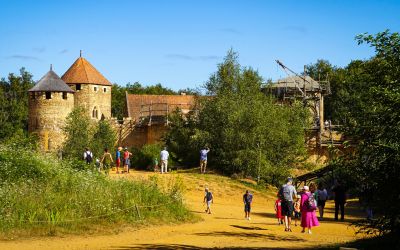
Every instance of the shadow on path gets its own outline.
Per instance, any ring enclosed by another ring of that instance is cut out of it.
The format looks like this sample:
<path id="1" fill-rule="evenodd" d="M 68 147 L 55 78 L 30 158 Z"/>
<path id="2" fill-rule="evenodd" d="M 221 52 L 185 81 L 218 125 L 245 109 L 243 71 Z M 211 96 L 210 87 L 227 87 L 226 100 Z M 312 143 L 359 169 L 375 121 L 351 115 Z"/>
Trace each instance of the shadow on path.
<path id="1" fill-rule="evenodd" d="M 269 230 L 264 228 L 258 227 L 253 226 L 251 227 L 237 225 L 230 225 L 231 227 L 240 228 L 238 229 L 253 230 Z"/>
<path id="2" fill-rule="evenodd" d="M 215 232 L 205 233 L 194 233 L 193 235 L 201 236 L 216 237 L 231 237 L 252 238 L 256 238 L 260 240 L 283 241 L 301 241 L 303 240 L 299 238 L 292 235 L 281 236 L 273 234 L 250 233 L 244 232 L 233 232 L 217 231 L 213 231 Z"/>
<path id="3" fill-rule="evenodd" d="M 250 248 L 242 247 L 233 247 L 217 248 L 219 247 L 211 248 L 206 248 L 193 246 L 189 245 L 173 244 L 139 244 L 141 245 L 123 246 L 118 246 L 110 248 L 108 249 L 119 250 L 134 250 L 149 249 L 162 250 L 160 249 L 167 250 L 173 250 L 177 249 L 186 250 L 193 250 L 214 249 L 234 249 L 255 250 L 259 250 L 263 249 L 268 250 L 275 250 L 288 249 L 286 248 L 282 248 L 254 247 L 248 247 Z"/>

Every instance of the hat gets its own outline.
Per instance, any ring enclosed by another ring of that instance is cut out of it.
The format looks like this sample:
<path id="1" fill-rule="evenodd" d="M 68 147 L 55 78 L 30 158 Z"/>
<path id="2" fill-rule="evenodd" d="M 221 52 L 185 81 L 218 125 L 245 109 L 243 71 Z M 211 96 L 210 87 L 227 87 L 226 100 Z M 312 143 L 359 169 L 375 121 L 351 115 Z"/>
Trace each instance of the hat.
<path id="1" fill-rule="evenodd" d="M 125 146 L 124 150 L 128 150 L 127 146 L 126 148 Z"/>
<path id="2" fill-rule="evenodd" d="M 292 182 L 294 180 L 290 177 L 288 177 L 287 180 L 287 182 Z"/>
<path id="3" fill-rule="evenodd" d="M 309 187 L 307 186 L 303 186 L 303 190 L 308 191 L 309 191 Z"/>

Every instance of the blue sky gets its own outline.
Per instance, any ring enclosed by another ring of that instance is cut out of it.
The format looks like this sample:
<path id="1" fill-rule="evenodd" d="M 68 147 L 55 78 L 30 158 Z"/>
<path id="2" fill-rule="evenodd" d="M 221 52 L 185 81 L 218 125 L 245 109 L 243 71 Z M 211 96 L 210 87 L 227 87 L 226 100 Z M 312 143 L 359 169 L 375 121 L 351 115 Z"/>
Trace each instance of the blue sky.
<path id="1" fill-rule="evenodd" d="M 232 48 L 239 53 L 239 60 L 242 66 L 250 66 L 258 70 L 264 79 L 284 77 L 285 73 L 276 66 L 275 59 L 279 59 L 295 71 L 301 72 L 305 64 L 313 63 L 318 59 L 328 59 L 333 65 L 344 66 L 354 59 L 367 59 L 373 54 L 373 50 L 367 46 L 358 46 L 354 39 L 355 35 L 366 32 L 375 33 L 388 29 L 394 32 L 400 31 L 400 1 L 356 1 L 294 1 L 219 0 L 185 1 L 125 1 L 121 0 L 107 1 L 74 0 L 64 1 L 36 1 L 0 0 L 0 76 L 5 77 L 11 72 L 17 73 L 21 67 L 25 67 L 37 80 L 47 72 L 52 62 L 54 71 L 61 76 L 79 55 L 79 50 L 83 49 L 83 56 L 87 59 L 110 81 L 121 84 L 138 81 L 145 85 L 160 83 L 176 90 L 183 88 L 201 86 L 216 69 L 218 63 L 222 61 L 228 50 Z"/>

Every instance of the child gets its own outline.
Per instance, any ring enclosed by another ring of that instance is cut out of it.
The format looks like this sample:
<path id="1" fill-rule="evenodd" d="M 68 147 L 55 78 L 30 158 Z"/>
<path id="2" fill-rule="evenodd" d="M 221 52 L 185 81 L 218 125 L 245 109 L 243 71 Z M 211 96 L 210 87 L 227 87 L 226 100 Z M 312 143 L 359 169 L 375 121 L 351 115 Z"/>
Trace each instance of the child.
<path id="1" fill-rule="evenodd" d="M 97 157 L 95 163 L 95 164 L 98 171 L 99 172 L 101 172 L 101 166 L 100 161 Z"/>
<path id="2" fill-rule="evenodd" d="M 282 218 L 283 218 L 281 210 L 281 200 L 279 196 L 279 195 L 278 193 L 278 198 L 275 203 L 275 206 L 274 207 L 276 212 L 276 216 L 278 220 L 278 225 L 283 224 L 283 222 Z"/>
<path id="3" fill-rule="evenodd" d="M 211 214 L 211 203 L 213 203 L 213 196 L 211 192 L 210 192 L 208 188 L 205 188 L 204 204 L 205 202 L 207 205 L 207 209 L 205 211 L 206 213 Z"/>
<path id="4" fill-rule="evenodd" d="M 298 221 L 301 217 L 300 206 L 300 197 L 301 199 L 300 195 L 297 195 L 296 198 L 296 200 L 294 204 L 294 216 L 295 216 L 294 220 L 295 222 L 295 226 L 297 226 L 297 219 Z"/>

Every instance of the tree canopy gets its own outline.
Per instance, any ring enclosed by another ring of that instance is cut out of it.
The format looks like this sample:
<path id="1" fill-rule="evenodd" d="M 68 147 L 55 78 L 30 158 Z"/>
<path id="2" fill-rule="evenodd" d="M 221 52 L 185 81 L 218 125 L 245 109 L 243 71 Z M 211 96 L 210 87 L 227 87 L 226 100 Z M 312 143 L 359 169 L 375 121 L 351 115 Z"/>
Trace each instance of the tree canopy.
<path id="1" fill-rule="evenodd" d="M 291 106 L 277 105 L 274 99 L 265 95 L 260 91 L 263 80 L 256 71 L 251 68 L 244 68 L 239 65 L 237 53 L 230 50 L 222 63 L 218 65 L 217 72 L 211 75 L 210 79 L 204 84 L 210 97 L 199 98 L 199 111 L 188 118 L 172 118 L 172 128 L 166 139 L 171 151 L 179 158 L 187 161 L 194 160 L 195 154 L 191 160 L 186 156 L 187 152 L 196 152 L 196 164 L 198 160 L 198 153 L 201 148 L 207 145 L 211 148 L 209 163 L 216 169 L 228 174 L 241 173 L 246 176 L 261 177 L 270 183 L 278 184 L 281 179 L 289 174 L 289 170 L 296 166 L 305 152 L 304 135 L 304 128 L 307 122 L 307 110 L 297 103 Z"/>

